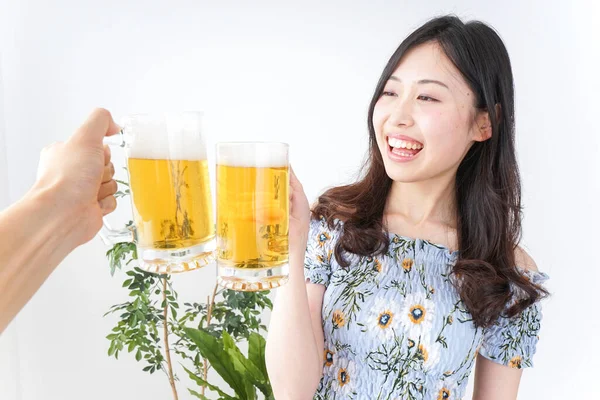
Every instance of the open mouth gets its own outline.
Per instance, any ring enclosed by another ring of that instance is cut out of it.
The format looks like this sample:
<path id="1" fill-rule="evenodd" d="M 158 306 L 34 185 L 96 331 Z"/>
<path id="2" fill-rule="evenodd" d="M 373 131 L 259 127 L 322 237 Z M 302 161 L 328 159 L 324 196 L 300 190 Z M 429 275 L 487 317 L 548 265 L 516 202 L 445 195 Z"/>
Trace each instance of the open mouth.
<path id="1" fill-rule="evenodd" d="M 422 150 L 424 146 L 419 143 L 394 138 L 387 136 L 388 144 L 390 153 L 398 158 L 407 160 L 413 158 Z"/>

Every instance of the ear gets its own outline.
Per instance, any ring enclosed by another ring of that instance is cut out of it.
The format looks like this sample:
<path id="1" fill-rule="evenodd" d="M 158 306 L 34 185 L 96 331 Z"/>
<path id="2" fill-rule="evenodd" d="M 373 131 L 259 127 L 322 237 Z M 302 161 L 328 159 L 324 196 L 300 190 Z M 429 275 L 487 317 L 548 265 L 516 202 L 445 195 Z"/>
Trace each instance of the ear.
<path id="1" fill-rule="evenodd" d="M 489 113 L 487 109 L 485 109 L 477 112 L 475 119 L 475 125 L 474 129 L 476 133 L 474 139 L 475 141 L 482 142 L 491 138 L 492 136 L 492 126 Z M 501 119 L 501 109 L 500 104 L 495 104 L 496 121 L 499 123 Z"/>

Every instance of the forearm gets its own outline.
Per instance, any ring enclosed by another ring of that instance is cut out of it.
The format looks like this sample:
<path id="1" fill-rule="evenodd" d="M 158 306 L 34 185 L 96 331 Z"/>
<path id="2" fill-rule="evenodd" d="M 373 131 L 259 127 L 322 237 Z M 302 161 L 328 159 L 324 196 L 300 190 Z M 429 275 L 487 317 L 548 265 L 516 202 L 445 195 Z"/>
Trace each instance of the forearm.
<path id="1" fill-rule="evenodd" d="M 29 300 L 56 267 L 71 251 L 75 246 L 71 233 L 77 222 L 64 207 L 58 203 L 52 189 L 37 189 L 33 188 L 22 200 L 0 213 L 0 334 Z M 77 215 L 76 210 L 72 210 L 72 215 Z"/>
<path id="2" fill-rule="evenodd" d="M 303 399 L 311 399 L 316 391 L 322 372 L 322 343 L 317 344 L 311 320 L 305 281 L 303 273 L 304 254 L 290 258 L 290 278 L 289 282 L 277 290 L 277 295 L 270 322 L 266 356 L 268 370 L 275 396 L 278 400 Z"/>

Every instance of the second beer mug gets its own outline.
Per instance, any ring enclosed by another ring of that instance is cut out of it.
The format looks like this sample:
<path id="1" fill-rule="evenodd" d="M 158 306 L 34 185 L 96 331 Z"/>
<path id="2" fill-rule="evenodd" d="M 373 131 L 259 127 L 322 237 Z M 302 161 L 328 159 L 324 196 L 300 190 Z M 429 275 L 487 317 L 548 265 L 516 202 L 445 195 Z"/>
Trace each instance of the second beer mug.
<path id="1" fill-rule="evenodd" d="M 106 227 L 101 232 L 102 239 L 108 244 L 134 241 L 137 248 L 139 266 L 146 271 L 163 274 L 197 269 L 214 260 L 215 240 L 213 211 L 205 141 L 201 128 L 201 114 L 192 112 L 181 113 L 129 116 L 123 122 L 123 131 L 118 137 L 107 140 L 125 147 L 133 212 L 133 224 L 129 229 L 115 230 Z"/>
<path id="2" fill-rule="evenodd" d="M 282 285 L 288 278 L 289 194 L 289 172 L 288 145 L 283 143 L 271 143 L 217 143 L 217 263 L 219 284 L 230 289 L 246 291 L 268 290 Z"/>

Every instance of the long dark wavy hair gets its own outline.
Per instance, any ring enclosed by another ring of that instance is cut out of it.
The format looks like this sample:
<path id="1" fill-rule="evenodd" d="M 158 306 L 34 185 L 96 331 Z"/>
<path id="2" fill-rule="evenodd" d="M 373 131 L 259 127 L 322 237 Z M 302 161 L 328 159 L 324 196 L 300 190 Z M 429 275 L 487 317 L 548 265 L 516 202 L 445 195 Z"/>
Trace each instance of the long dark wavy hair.
<path id="1" fill-rule="evenodd" d="M 437 43 L 461 73 L 475 95 L 475 108 L 488 111 L 492 128 L 492 137 L 486 141 L 474 143 L 458 167 L 456 178 L 457 227 L 459 256 L 453 268 L 454 282 L 464 304 L 478 327 L 488 327 L 502 315 L 513 317 L 549 293 L 525 277 L 515 268 L 515 251 L 521 238 L 521 184 L 515 149 L 514 90 L 510 59 L 502 40 L 492 28 L 478 20 L 465 23 L 455 16 L 444 16 L 430 20 L 407 37 L 394 52 L 381 75 L 368 110 L 369 151 L 359 180 L 352 184 L 331 188 L 321 195 L 312 211 L 314 217 L 323 216 L 333 229 L 336 219 L 343 221 L 343 228 L 335 248 L 335 258 L 341 266 L 348 267 L 348 261 L 342 256 L 344 252 L 365 256 L 382 254 L 388 251 L 389 241 L 388 231 L 383 221 L 384 210 L 392 182 L 385 169 L 382 155 L 378 147 L 373 122 L 374 107 L 381 96 L 386 83 L 407 51 L 424 43 Z M 519 295 L 517 299 L 511 285 L 515 285 Z"/>

